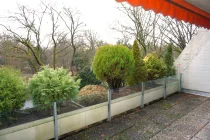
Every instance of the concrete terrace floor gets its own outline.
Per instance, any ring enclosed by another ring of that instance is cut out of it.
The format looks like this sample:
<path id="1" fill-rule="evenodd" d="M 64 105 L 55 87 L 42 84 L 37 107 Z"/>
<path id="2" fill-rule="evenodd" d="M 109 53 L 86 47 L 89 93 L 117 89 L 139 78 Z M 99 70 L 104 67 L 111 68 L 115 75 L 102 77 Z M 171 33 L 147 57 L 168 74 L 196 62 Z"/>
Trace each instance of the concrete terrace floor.
<path id="1" fill-rule="evenodd" d="M 77 133 L 68 136 L 65 140 L 100 140 L 104 139 L 115 140 L 149 140 L 147 139 L 156 140 L 190 140 L 188 139 L 197 140 L 210 140 L 210 98 L 193 95 L 183 93 L 179 94 L 176 94 L 167 98 L 166 100 L 161 100 L 157 102 L 147 106 L 143 109 L 136 109 L 135 111 L 113 118 L 111 122 L 104 122 Z"/>

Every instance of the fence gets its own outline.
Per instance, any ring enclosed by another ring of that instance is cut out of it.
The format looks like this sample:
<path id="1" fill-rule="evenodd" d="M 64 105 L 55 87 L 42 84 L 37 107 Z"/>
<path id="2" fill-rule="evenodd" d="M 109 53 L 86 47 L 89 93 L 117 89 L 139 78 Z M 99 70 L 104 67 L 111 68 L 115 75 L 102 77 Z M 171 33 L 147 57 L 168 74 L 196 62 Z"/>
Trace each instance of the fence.
<path id="1" fill-rule="evenodd" d="M 102 93 L 100 94 L 96 94 L 83 97 L 78 97 L 72 100 L 59 101 L 52 104 L 46 106 L 44 112 L 42 106 L 36 106 L 32 108 L 12 112 L 1 114 L 2 121 L 2 125 L 0 125 L 0 140 L 27 139 L 35 140 L 48 139 L 54 138 L 57 140 L 59 135 L 61 135 L 77 130 L 81 129 L 87 126 L 106 119 L 110 121 L 113 116 L 117 115 L 140 106 L 142 109 L 146 103 L 147 104 L 155 100 L 162 98 L 167 98 L 167 96 L 173 93 L 181 90 L 181 83 L 180 76 L 173 76 L 146 82 L 130 87 L 124 87 L 119 89 L 109 90 L 108 89 L 107 94 Z M 7 120 L 2 116 L 10 116 L 11 120 Z"/>

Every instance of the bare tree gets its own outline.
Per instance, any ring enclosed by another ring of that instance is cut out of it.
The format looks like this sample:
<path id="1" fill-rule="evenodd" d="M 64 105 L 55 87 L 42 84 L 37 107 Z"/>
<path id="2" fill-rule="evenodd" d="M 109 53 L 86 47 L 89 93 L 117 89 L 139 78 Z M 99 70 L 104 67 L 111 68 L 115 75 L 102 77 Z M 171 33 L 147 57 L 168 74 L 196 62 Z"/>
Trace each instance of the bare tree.
<path id="1" fill-rule="evenodd" d="M 46 57 L 46 50 L 53 48 L 52 55 L 50 55 L 53 59 L 52 65 L 56 69 L 57 58 L 63 55 L 67 55 L 61 52 L 66 52 L 67 48 L 71 47 L 73 52 L 72 51 L 72 56 L 70 68 L 72 72 L 74 68 L 74 60 L 77 48 L 75 43 L 80 36 L 81 29 L 84 25 L 80 20 L 80 14 L 78 11 L 72 10 L 69 8 L 64 8 L 60 11 L 53 6 L 46 4 L 42 2 L 39 9 L 34 9 L 28 8 L 24 6 L 19 6 L 19 11 L 6 18 L 13 24 L 17 26 L 18 30 L 16 28 L 12 28 L 7 24 L 0 24 L 0 25 L 4 27 L 9 35 L 13 36 L 17 42 L 22 45 L 14 45 L 13 47 L 22 51 L 25 55 L 21 56 L 17 56 L 28 61 L 32 65 L 34 70 L 38 71 L 40 66 L 46 65 L 48 61 Z M 61 49 L 59 48 L 61 43 L 67 45 Z M 47 26 L 43 24 L 48 24 L 48 29 L 43 29 Z M 67 40 L 71 43 L 63 43 L 67 41 Z"/>
<path id="2" fill-rule="evenodd" d="M 23 65 L 25 62 L 26 61 L 21 61 L 19 57 L 16 56 L 21 56 L 21 52 L 17 49 L 15 49 L 11 46 L 17 46 L 17 42 L 15 41 L 13 37 L 6 35 L 2 34 L 4 35 L 0 35 L 0 53 L 1 65 L 9 65 L 22 70 L 24 69 Z"/>
<path id="3" fill-rule="evenodd" d="M 70 36 L 70 47 L 72 47 L 73 51 L 72 53 L 71 66 L 70 66 L 72 74 L 74 75 L 74 74 L 76 70 L 75 61 L 75 57 L 77 49 L 78 49 L 76 45 L 76 41 L 78 41 L 81 36 L 82 29 L 85 25 L 82 21 L 81 23 L 80 16 L 80 12 L 76 10 L 73 10 L 69 8 L 65 8 L 64 6 L 63 10 L 64 12 L 62 16 L 60 13 L 60 17 L 64 23 L 68 31 L 68 35 Z M 54 9 L 57 13 L 59 12 Z"/>
<path id="4" fill-rule="evenodd" d="M 169 17 L 163 17 L 162 20 L 164 24 L 163 26 L 160 26 L 162 32 L 166 38 L 166 39 L 169 43 L 173 43 L 174 47 L 175 45 L 174 50 L 175 50 L 180 53 L 186 46 L 195 34 L 197 33 L 198 27 L 194 25 L 189 23 L 185 23 L 184 21 L 178 21 Z"/>
<path id="5" fill-rule="evenodd" d="M 146 55 L 147 52 L 155 51 L 160 53 L 160 57 L 164 51 L 164 46 L 169 45 L 167 44 L 173 43 L 173 48 L 175 51 L 180 53 L 186 46 L 186 45 L 192 38 L 194 34 L 196 34 L 198 27 L 194 25 L 181 21 L 177 21 L 169 17 L 165 17 L 160 14 L 155 14 L 154 12 L 150 11 L 146 11 L 141 7 L 133 7 L 123 4 L 122 5 L 122 6 L 117 8 L 127 17 L 128 21 L 123 23 L 118 22 L 117 25 L 119 25 L 113 28 L 113 29 L 119 32 L 124 36 L 128 36 L 130 38 L 135 38 L 138 42 L 141 47 L 142 47 L 144 54 L 142 55 Z"/>
<path id="6" fill-rule="evenodd" d="M 130 43 L 131 37 L 129 35 L 125 34 L 122 32 L 122 37 L 119 37 L 117 41 L 116 40 L 116 44 L 121 44 L 119 45 L 127 46 L 130 50 L 132 47 L 132 45 Z"/>
<path id="7" fill-rule="evenodd" d="M 14 45 L 13 47 L 21 51 L 26 55 L 24 56 L 16 56 L 18 57 L 27 60 L 32 66 L 35 71 L 38 71 L 39 67 L 45 64 L 42 58 L 43 53 L 43 49 L 41 46 L 41 29 L 43 18 L 46 12 L 46 8 L 42 10 L 39 14 L 34 10 L 31 10 L 24 6 L 19 6 L 19 11 L 8 17 L 7 17 L 9 21 L 13 22 L 14 24 L 18 26 L 19 31 L 19 33 L 17 29 L 13 29 L 9 26 L 8 26 L 1 24 L 0 25 L 4 27 L 7 31 L 9 35 L 13 36 L 16 41 L 22 45 Z"/>
<path id="8" fill-rule="evenodd" d="M 84 33 L 84 39 L 86 43 L 85 43 L 87 48 L 89 48 L 89 50 L 94 50 L 95 52 L 96 48 L 100 47 L 98 45 L 99 38 L 99 35 L 95 32 L 90 30 L 86 30 Z"/>
<path id="9" fill-rule="evenodd" d="M 118 11 L 119 9 L 128 19 L 130 21 L 129 24 L 125 25 L 121 23 L 118 22 L 118 27 L 114 27 L 113 29 L 123 34 L 123 36 L 127 36 L 134 37 L 138 42 L 142 48 L 145 56 L 149 48 L 156 51 L 156 49 L 160 44 L 161 40 L 163 36 L 160 36 L 160 31 L 156 31 L 158 30 L 158 27 L 156 27 L 157 24 L 160 20 L 161 15 L 156 15 L 151 11 L 146 11 L 141 7 L 133 7 L 122 4 L 121 7 L 118 7 Z"/>
<path id="10" fill-rule="evenodd" d="M 101 46 L 105 44 L 104 42 L 100 40 L 98 34 L 95 32 L 91 30 L 85 30 L 81 32 L 81 37 L 77 38 L 75 41 L 76 51 L 74 59 L 74 65 L 75 63 L 73 74 L 75 75 L 77 74 L 85 68 L 88 67 L 90 68 L 96 49 Z M 57 54 L 57 64 L 58 66 L 62 66 L 66 68 L 71 69 L 71 67 L 68 67 L 71 65 L 73 53 L 73 49 L 71 46 L 71 40 L 68 38 L 65 39 L 59 44 L 57 48 L 57 52 L 60 52 L 60 53 Z M 63 50 L 64 49 L 66 50 L 61 52 L 60 51 L 61 50 Z M 52 49 L 51 51 L 53 51 Z"/>
<path id="11" fill-rule="evenodd" d="M 97 49 L 98 48 L 106 43 L 104 43 L 104 42 L 99 39 L 99 35 L 95 32 L 91 30 L 85 30 L 83 36 L 83 38 L 81 38 L 80 42 L 78 42 L 82 47 L 79 48 L 76 59 L 77 63 L 76 64 L 78 72 L 83 70 L 84 68 L 89 67 L 90 67 L 94 56 Z"/>
<path id="12" fill-rule="evenodd" d="M 62 31 L 57 31 L 59 27 L 59 24 L 58 24 L 61 12 L 57 13 L 59 12 L 55 12 L 55 10 L 53 10 L 52 6 L 48 6 L 48 7 L 50 11 L 49 16 L 50 14 L 51 19 L 52 29 L 51 29 L 52 31 L 51 36 L 53 47 L 53 67 L 55 70 L 57 61 L 57 55 L 65 50 L 65 48 L 69 47 L 68 46 L 63 49 L 61 49 L 61 50 L 57 52 L 59 45 L 60 44 L 66 40 L 66 37 L 68 33 L 65 33 L 65 32 L 61 30 Z"/>

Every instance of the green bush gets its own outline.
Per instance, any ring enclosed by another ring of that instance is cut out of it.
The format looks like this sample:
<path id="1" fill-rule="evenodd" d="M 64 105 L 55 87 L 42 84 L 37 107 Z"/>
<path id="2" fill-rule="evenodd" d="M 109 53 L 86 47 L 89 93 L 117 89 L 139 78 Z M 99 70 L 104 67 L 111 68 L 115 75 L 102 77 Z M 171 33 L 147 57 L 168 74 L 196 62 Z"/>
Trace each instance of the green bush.
<path id="1" fill-rule="evenodd" d="M 53 69 L 48 67 L 49 66 L 44 66 L 46 67 L 42 67 L 42 70 L 33 76 L 29 81 L 29 85 L 28 90 L 32 97 L 33 103 L 36 105 L 41 105 L 40 108 L 42 109 L 46 109 L 52 105 L 52 102 L 62 100 L 70 99 L 76 96 L 79 91 L 78 89 L 79 89 L 80 80 L 75 80 L 75 77 L 72 77 L 70 73 L 66 70 L 62 68 Z"/>
<path id="2" fill-rule="evenodd" d="M 134 60 L 131 52 L 127 47 L 120 45 L 107 45 L 99 48 L 97 51 L 93 61 L 93 71 L 96 76 L 96 78 L 102 81 L 106 81 L 111 89 L 117 88 L 121 87 L 124 82 L 132 73 L 134 66 Z"/>
<path id="3" fill-rule="evenodd" d="M 86 86 L 87 85 L 97 85 L 101 84 L 101 81 L 97 80 L 94 74 L 93 75 L 93 71 L 89 68 L 85 68 L 85 69 L 78 73 L 80 80 L 81 78 L 80 89 Z"/>
<path id="4" fill-rule="evenodd" d="M 107 102 L 107 98 L 108 100 L 107 94 L 102 93 L 98 93 L 96 94 L 91 94 L 80 96 L 77 98 L 76 102 L 82 105 L 87 107 L 88 106 L 99 104 L 105 102 Z"/>
<path id="5" fill-rule="evenodd" d="M 164 61 L 166 65 L 167 69 L 166 75 L 169 76 L 175 75 L 176 72 L 175 71 L 174 65 L 173 64 L 174 60 L 173 55 L 173 51 L 172 44 L 169 44 L 166 51 L 164 55 Z"/>
<path id="6" fill-rule="evenodd" d="M 134 41 L 133 48 L 132 46 L 132 51 L 134 59 L 135 66 L 134 69 L 132 76 L 129 78 L 128 83 L 130 85 L 134 85 L 146 80 L 147 75 L 146 71 L 147 73 L 146 68 L 144 62 L 141 55 L 141 51 L 138 45 L 137 41 Z"/>
<path id="7" fill-rule="evenodd" d="M 21 72 L 12 68 L 7 67 L 3 67 L 1 68 L 0 69 L 0 115 L 2 111 L 3 112 L 10 112 L 13 110 L 17 110 L 21 108 L 24 104 L 26 100 L 26 85 L 24 80 L 21 76 Z"/>
<path id="8" fill-rule="evenodd" d="M 147 54 L 147 55 L 144 59 L 147 70 L 147 80 L 153 80 L 164 77 L 165 76 L 166 76 L 167 67 L 166 66 L 163 60 L 159 58 L 158 57 L 156 53 L 151 53 L 153 54 Z"/>

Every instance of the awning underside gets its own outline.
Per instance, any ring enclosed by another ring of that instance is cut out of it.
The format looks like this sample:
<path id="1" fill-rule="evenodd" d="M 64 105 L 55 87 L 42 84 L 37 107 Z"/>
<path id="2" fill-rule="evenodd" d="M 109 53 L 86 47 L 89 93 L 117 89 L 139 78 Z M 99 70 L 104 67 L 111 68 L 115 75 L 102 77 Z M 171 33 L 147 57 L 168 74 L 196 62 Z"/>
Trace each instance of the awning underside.
<path id="1" fill-rule="evenodd" d="M 207 1 L 209 0 L 205 0 L 202 2 L 198 3 L 197 1 L 193 0 L 117 0 L 118 2 L 122 2 L 126 1 L 127 2 L 133 6 L 141 6 L 146 10 L 153 10 L 156 14 L 161 13 L 165 16 L 169 16 L 178 20 L 182 20 L 189 23 L 204 27 L 210 29 L 210 13 L 208 13 L 208 9 L 210 4 L 210 2 L 205 4 L 204 1 L 208 2 Z M 204 10 L 207 9 L 206 11 Z"/>

